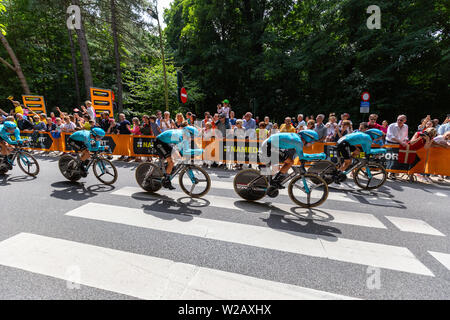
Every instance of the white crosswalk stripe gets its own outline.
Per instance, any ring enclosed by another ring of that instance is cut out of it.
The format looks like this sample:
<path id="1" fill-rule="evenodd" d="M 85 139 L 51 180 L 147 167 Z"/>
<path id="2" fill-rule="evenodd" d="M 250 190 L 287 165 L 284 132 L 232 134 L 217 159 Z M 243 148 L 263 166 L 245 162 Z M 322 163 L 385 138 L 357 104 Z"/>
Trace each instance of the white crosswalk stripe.
<path id="1" fill-rule="evenodd" d="M 243 211 L 252 211 L 252 208 L 259 212 L 266 212 L 277 215 L 286 215 L 293 214 L 312 219 L 329 221 L 329 222 L 367 227 L 387 229 L 373 214 L 342 211 L 337 210 L 325 209 L 320 208 L 312 210 L 297 208 L 295 204 L 290 205 L 286 204 L 270 203 L 266 207 L 259 205 L 264 202 L 257 202 L 256 204 L 248 203 L 239 206 L 233 200 L 228 197 L 224 197 L 208 195 L 201 198 L 209 202 L 209 206 L 214 207 Z M 125 187 L 111 193 L 114 195 L 131 197 L 135 195 L 144 198 L 157 200 L 160 196 L 147 193 L 142 189 L 135 187 Z M 157 193 L 171 198 L 186 198 L 186 193 L 168 191 L 162 189 Z M 310 212 L 314 212 L 314 216 L 310 217 Z M 244 201 L 239 199 L 236 201 Z"/>
<path id="2" fill-rule="evenodd" d="M 134 226 L 215 240 L 223 241 L 303 255 L 330 259 L 345 262 L 382 268 L 429 276 L 435 275 L 415 257 L 407 248 L 342 238 L 326 237 L 320 238 L 298 232 L 280 230 L 264 227 L 193 217 L 188 221 L 171 220 L 158 218 L 158 215 L 168 216 L 171 214 L 161 213 L 153 215 L 147 214 L 141 209 L 128 208 L 94 203 L 89 203 L 65 214 L 74 217 L 97 220 Z"/>
<path id="3" fill-rule="evenodd" d="M 397 228 L 404 232 L 410 232 L 424 234 L 439 236 L 446 236 L 439 231 L 431 226 L 423 220 L 407 218 L 400 217 L 386 216 L 386 218 L 392 222 Z"/>
<path id="4" fill-rule="evenodd" d="M 437 252 L 429 251 L 428 251 L 432 256 L 442 264 L 450 271 L 450 254 Z"/>
<path id="5" fill-rule="evenodd" d="M 243 300 L 256 299 L 353 299 L 350 297 L 273 281 L 181 263 L 165 259 L 142 255 L 65 240 L 26 233 L 22 233 L 0 242 L 0 264 L 80 284 L 144 299 L 154 300 L 163 299 L 167 300 L 180 299 L 188 300 L 199 299 Z M 75 268 L 78 272 L 76 276 L 72 273 Z"/>

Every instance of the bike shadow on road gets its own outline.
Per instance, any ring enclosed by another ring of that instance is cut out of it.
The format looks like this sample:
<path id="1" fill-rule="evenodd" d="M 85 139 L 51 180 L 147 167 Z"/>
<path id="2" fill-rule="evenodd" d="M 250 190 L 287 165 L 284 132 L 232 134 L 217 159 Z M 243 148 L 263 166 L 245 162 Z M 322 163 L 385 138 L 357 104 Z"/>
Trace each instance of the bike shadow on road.
<path id="1" fill-rule="evenodd" d="M 5 175 L 0 175 L 0 186 L 4 186 L 11 185 L 11 181 L 13 183 L 27 182 L 38 179 L 36 177 L 25 175 L 21 176 L 17 176 L 9 177 L 11 176 L 7 174 Z"/>
<path id="2" fill-rule="evenodd" d="M 145 213 L 153 215 L 164 220 L 173 220 L 175 219 L 186 222 L 192 220 L 194 216 L 198 216 L 202 214 L 202 212 L 199 208 L 209 207 L 210 203 L 207 199 L 195 199 L 188 197 L 172 198 L 166 195 L 152 194 L 142 192 L 140 193 L 133 194 L 132 198 L 139 200 L 151 200 L 154 202 L 150 204 L 143 204 L 142 207 Z"/>
<path id="3" fill-rule="evenodd" d="M 286 211 L 275 206 L 268 202 L 264 203 L 256 202 L 249 202 L 242 200 L 233 202 L 235 206 L 247 212 L 256 213 L 260 214 L 265 213 L 269 214 L 269 218 L 261 218 L 261 220 L 267 223 L 268 227 L 282 231 L 289 232 L 295 232 L 302 233 L 302 236 L 310 238 L 327 237 L 328 241 L 338 240 L 336 234 L 341 234 L 342 232 L 337 228 L 320 224 L 316 222 L 331 222 L 335 219 L 331 214 L 321 211 L 321 213 L 327 217 L 313 218 L 314 210 L 297 207 L 293 207 L 290 211 Z M 300 210 L 309 212 L 307 218 L 297 213 L 296 210 Z"/>
<path id="4" fill-rule="evenodd" d="M 335 193 L 340 193 L 352 198 L 361 204 L 365 205 L 385 207 L 392 208 L 403 209 L 407 209 L 407 208 L 402 201 L 395 199 L 395 196 L 391 194 L 390 190 L 384 186 L 376 190 L 362 190 L 356 189 L 349 185 L 339 186 L 340 187 L 329 186 L 329 191 Z"/>
<path id="5" fill-rule="evenodd" d="M 56 182 L 50 185 L 55 188 L 50 195 L 50 196 L 58 199 L 79 201 L 83 201 L 89 199 L 98 195 L 102 193 L 107 193 L 112 191 L 116 188 L 111 185 L 97 184 L 86 187 L 85 183 L 65 181 Z"/>

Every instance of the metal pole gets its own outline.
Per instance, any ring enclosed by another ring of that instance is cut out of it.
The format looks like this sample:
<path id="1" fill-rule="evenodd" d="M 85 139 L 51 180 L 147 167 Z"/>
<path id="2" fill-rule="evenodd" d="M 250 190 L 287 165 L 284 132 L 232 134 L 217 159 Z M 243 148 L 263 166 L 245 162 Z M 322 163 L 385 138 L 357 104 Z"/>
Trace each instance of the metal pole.
<path id="1" fill-rule="evenodd" d="M 157 18 L 159 34 L 160 42 L 160 47 L 162 55 L 163 65 L 164 78 L 165 90 L 165 95 L 166 111 L 169 111 L 168 96 L 168 91 L 167 76 L 166 72 L 165 55 L 163 43 L 162 34 L 159 18 L 158 12 L 157 5 L 155 7 Z"/>

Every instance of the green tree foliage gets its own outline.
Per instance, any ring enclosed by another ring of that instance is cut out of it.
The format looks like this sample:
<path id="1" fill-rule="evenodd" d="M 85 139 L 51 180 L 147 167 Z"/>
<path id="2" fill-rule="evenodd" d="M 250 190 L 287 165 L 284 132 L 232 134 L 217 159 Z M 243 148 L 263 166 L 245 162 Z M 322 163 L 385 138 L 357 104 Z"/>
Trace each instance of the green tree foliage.
<path id="1" fill-rule="evenodd" d="M 365 24 L 369 16 L 365 9 L 374 2 L 367 0 L 305 0 L 301 1 L 287 0 L 280 1 L 270 0 L 229 1 L 213 0 L 175 0 L 170 9 L 165 12 L 167 41 L 174 52 L 176 65 L 183 66 L 190 78 L 197 79 L 207 97 L 205 109 L 209 109 L 225 97 L 229 97 L 239 113 L 249 110 L 249 102 L 254 97 L 258 116 L 271 115 L 279 120 L 286 115 L 294 115 L 299 112 L 310 114 L 334 112 L 350 112 L 355 120 L 360 119 L 359 112 L 360 94 L 366 90 L 372 94 L 371 109 L 391 121 L 398 113 L 406 113 L 414 123 L 428 113 L 441 118 L 447 113 L 446 108 L 450 97 L 448 87 L 450 73 L 449 62 L 449 15 L 445 0 L 414 0 L 385 1 L 378 3 L 382 13 L 381 30 L 369 30 Z"/>
<path id="2" fill-rule="evenodd" d="M 150 67 L 144 67 L 133 75 L 129 73 L 125 73 L 125 82 L 131 91 L 126 102 L 131 107 L 133 111 L 154 113 L 157 110 L 165 110 L 165 104 L 163 70 L 162 62 Z M 169 108 L 172 113 L 181 112 L 183 113 L 188 110 L 195 112 L 196 108 L 204 99 L 204 94 L 200 92 L 197 82 L 186 80 L 184 84 L 188 91 L 188 102 L 181 107 L 178 101 L 177 82 L 177 76 L 175 67 L 170 64 L 167 67 L 167 73 L 169 92 Z"/>

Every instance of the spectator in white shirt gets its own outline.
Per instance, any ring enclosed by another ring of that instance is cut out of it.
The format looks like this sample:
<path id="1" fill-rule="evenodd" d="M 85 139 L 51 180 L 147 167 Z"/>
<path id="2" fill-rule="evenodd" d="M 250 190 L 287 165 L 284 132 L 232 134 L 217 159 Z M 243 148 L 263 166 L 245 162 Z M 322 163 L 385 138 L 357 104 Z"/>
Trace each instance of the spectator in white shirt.
<path id="1" fill-rule="evenodd" d="M 85 111 L 86 111 L 90 118 L 91 119 L 95 121 L 96 117 L 96 113 L 95 110 L 92 105 L 91 101 L 88 100 L 84 102 L 86 106 Z"/>
<path id="2" fill-rule="evenodd" d="M 389 126 L 387 132 L 386 139 L 386 143 L 389 144 L 399 144 L 405 147 L 407 146 L 408 136 L 408 127 L 406 124 L 407 119 L 405 115 L 401 115 L 397 117 L 397 122 L 390 125 Z"/>
<path id="3" fill-rule="evenodd" d="M 298 123 L 296 128 L 297 132 L 302 131 L 300 130 L 305 130 L 306 126 L 306 122 L 303 119 L 303 114 L 298 114 L 297 119 Z"/>
<path id="4" fill-rule="evenodd" d="M 229 119 L 229 115 L 230 115 L 231 108 L 229 104 L 229 100 L 225 100 L 221 103 L 223 103 L 223 107 L 220 103 L 218 106 L 218 114 L 220 114 L 224 113 L 226 115 L 226 119 Z"/>

